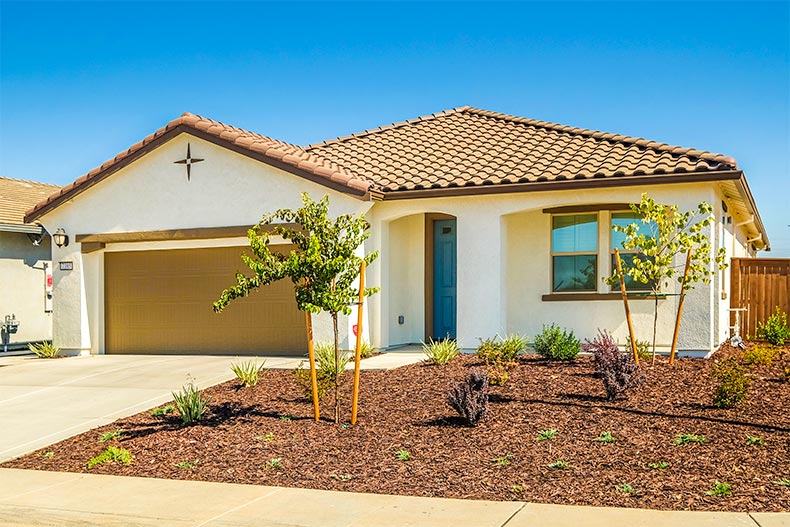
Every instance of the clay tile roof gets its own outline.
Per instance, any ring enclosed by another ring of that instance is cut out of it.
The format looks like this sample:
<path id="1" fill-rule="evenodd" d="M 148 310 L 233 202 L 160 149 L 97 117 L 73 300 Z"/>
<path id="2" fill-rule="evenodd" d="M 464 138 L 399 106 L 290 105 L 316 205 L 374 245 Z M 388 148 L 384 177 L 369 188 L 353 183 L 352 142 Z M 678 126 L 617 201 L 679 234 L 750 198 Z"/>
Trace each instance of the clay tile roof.
<path id="1" fill-rule="evenodd" d="M 13 225 L 25 225 L 24 216 L 26 211 L 40 201 L 59 189 L 57 185 L 0 177 L 0 224 Z"/>
<path id="2" fill-rule="evenodd" d="M 738 170 L 735 160 L 726 156 L 630 137 L 512 116 L 465 106 L 327 141 L 305 147 L 305 151 L 333 160 L 353 172 L 367 176 L 384 193 L 431 188 L 568 180 Z"/>

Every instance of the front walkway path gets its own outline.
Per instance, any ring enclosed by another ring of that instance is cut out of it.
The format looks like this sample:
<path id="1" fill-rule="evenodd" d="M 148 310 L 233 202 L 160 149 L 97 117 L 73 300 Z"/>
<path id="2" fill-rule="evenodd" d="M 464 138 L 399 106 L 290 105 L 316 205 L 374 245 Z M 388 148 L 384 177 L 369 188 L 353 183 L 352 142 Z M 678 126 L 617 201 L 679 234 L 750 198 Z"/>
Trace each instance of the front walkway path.
<path id="1" fill-rule="evenodd" d="M 0 525 L 20 527 L 54 525 L 66 527 L 92 525 L 113 526 L 302 527 L 445 527 L 581 527 L 666 527 L 682 525 L 686 527 L 790 527 L 790 514 L 760 514 L 701 512 L 682 512 L 564 506 L 511 502 L 478 501 L 351 493 L 246 485 L 5 469 L 0 469 Z"/>

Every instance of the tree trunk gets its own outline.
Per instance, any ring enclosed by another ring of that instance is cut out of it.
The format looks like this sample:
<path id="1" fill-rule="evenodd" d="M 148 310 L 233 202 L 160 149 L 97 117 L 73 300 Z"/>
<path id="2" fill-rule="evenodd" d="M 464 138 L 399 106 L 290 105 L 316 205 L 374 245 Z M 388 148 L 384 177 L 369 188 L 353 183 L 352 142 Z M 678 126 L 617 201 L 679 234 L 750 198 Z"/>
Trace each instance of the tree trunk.
<path id="1" fill-rule="evenodd" d="M 340 405 L 339 398 L 339 378 L 341 373 L 339 370 L 339 345 L 338 322 L 338 314 L 336 313 L 332 313 L 334 337 L 334 356 L 335 360 L 334 365 L 334 384 L 335 400 L 334 419 L 336 424 L 339 423 L 339 409 Z"/>

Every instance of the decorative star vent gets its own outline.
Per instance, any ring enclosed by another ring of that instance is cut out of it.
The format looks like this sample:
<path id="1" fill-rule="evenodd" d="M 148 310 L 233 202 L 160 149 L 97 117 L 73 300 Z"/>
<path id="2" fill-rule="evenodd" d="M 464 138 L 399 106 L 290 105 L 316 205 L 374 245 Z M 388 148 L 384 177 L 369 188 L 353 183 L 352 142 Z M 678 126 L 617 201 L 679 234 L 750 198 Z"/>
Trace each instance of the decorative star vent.
<path id="1" fill-rule="evenodd" d="M 191 174 L 191 168 L 192 164 L 204 161 L 204 159 L 198 158 L 192 158 L 191 155 L 190 145 L 188 142 L 186 157 L 181 160 L 175 161 L 174 164 L 184 164 L 186 167 L 187 179 L 190 180 Z"/>

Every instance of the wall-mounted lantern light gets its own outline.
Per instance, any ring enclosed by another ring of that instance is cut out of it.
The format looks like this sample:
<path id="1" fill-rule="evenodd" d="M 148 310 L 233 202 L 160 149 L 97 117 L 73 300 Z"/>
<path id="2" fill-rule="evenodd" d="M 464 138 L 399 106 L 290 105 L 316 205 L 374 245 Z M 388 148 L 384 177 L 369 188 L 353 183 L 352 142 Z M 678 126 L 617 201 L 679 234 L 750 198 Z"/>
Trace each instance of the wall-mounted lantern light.
<path id="1" fill-rule="evenodd" d="M 58 228 L 52 237 L 55 243 L 59 247 L 64 247 L 69 245 L 69 238 L 66 234 L 63 228 Z"/>

